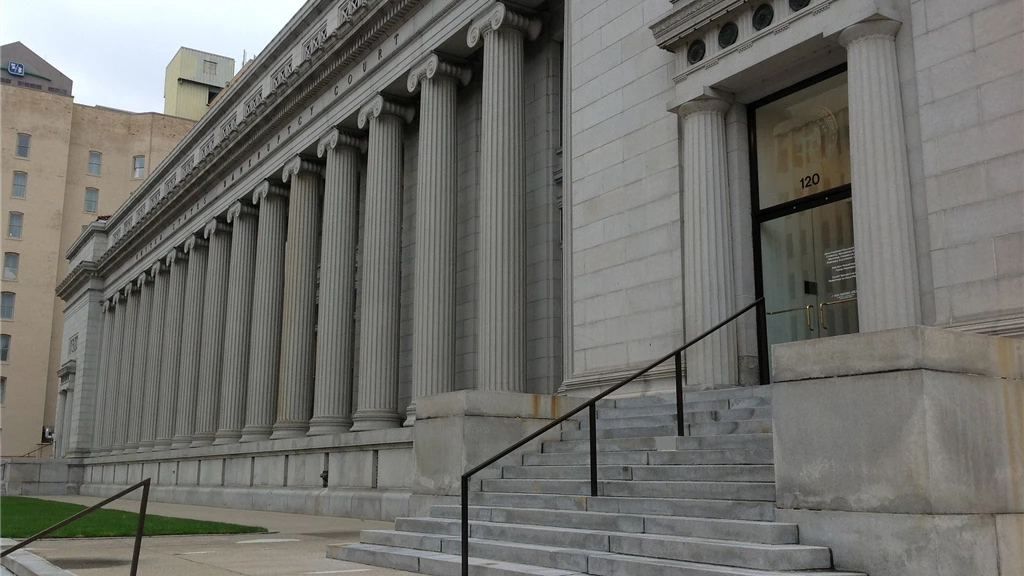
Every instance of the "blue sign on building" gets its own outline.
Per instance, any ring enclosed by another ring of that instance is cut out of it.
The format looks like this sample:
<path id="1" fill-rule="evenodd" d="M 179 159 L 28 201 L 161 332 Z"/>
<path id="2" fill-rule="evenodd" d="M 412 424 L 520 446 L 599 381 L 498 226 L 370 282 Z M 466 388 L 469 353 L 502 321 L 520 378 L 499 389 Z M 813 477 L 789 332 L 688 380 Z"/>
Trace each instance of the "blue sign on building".
<path id="1" fill-rule="evenodd" d="M 10 61 L 7 67 L 9 74 L 16 76 L 24 76 L 25 72 L 24 64 L 14 61 Z"/>

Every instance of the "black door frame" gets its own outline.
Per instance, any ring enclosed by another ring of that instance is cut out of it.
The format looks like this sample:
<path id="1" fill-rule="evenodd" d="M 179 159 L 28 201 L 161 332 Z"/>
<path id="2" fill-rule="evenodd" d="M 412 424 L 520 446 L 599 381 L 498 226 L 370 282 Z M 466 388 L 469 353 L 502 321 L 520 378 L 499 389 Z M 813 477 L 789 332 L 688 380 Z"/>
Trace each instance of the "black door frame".
<path id="1" fill-rule="evenodd" d="M 847 71 L 847 64 L 843 63 L 747 105 L 747 116 L 750 184 L 750 196 L 753 254 L 755 273 L 755 299 L 764 297 L 763 275 L 760 231 L 761 225 L 765 222 L 842 200 L 851 198 L 851 184 L 845 184 L 817 193 L 762 209 L 760 205 L 759 182 L 757 167 L 756 109 Z M 760 381 L 762 385 L 770 383 L 769 362 L 770 351 L 768 347 L 766 315 L 757 314 L 757 338 Z M 761 310 L 767 312 L 766 307 L 762 306 Z"/>

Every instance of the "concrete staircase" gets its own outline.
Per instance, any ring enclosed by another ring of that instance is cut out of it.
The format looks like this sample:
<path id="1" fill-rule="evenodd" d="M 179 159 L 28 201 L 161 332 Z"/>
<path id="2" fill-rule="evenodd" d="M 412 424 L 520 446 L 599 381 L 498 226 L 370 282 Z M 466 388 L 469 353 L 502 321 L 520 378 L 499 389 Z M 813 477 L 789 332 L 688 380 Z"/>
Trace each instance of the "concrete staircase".
<path id="1" fill-rule="evenodd" d="M 601 401 L 598 411 L 599 497 L 590 497 L 588 423 L 585 410 L 579 419 L 563 425 L 560 441 L 544 442 L 540 453 L 523 454 L 520 465 L 509 465 L 478 481 L 470 495 L 470 538 L 471 572 L 474 576 L 568 576 L 584 574 L 607 576 L 767 576 L 784 574 L 854 576 L 833 571 L 829 548 L 800 545 L 797 525 L 773 522 L 775 494 L 769 388 L 759 387 L 686 393 L 687 436 L 676 437 L 674 396 L 651 396 Z M 433 505 L 427 518 L 398 518 L 395 530 L 363 531 L 360 544 L 328 545 L 327 557 L 436 576 L 460 574 L 461 534 L 459 505 Z"/>

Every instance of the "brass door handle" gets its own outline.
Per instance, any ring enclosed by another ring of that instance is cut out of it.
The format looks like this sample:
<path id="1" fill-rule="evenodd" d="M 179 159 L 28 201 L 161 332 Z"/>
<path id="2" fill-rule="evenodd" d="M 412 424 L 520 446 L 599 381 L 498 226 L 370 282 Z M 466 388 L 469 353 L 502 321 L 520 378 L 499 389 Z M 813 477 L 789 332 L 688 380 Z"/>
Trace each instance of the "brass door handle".
<path id="1" fill-rule="evenodd" d="M 764 313 L 767 316 L 797 311 L 801 310 L 805 311 L 806 324 L 809 331 L 814 331 L 812 324 L 812 316 L 814 305 L 812 304 L 802 307 L 796 307 L 788 309 L 774 311 Z"/>
<path id="2" fill-rule="evenodd" d="M 811 320 L 812 316 L 812 311 L 815 305 L 807 305 L 805 308 L 806 324 L 809 331 L 814 331 Z"/>
<path id="3" fill-rule="evenodd" d="M 824 310 L 825 305 L 834 305 L 854 301 L 858 299 L 855 296 L 850 298 L 845 298 L 832 301 L 821 302 L 818 306 L 819 310 L 819 323 L 822 329 L 828 329 L 825 319 Z"/>

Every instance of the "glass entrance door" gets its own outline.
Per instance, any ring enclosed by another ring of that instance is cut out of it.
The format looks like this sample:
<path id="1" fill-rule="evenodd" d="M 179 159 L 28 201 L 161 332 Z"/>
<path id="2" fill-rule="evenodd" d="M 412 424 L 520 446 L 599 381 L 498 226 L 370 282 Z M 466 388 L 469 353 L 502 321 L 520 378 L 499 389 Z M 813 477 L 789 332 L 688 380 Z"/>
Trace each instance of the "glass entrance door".
<path id="1" fill-rule="evenodd" d="M 763 222 L 760 229 L 762 283 L 766 309 L 765 326 L 768 346 L 779 343 L 858 332 L 856 297 L 856 285 L 851 200 L 847 198 Z"/>

